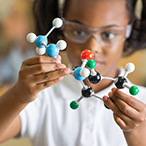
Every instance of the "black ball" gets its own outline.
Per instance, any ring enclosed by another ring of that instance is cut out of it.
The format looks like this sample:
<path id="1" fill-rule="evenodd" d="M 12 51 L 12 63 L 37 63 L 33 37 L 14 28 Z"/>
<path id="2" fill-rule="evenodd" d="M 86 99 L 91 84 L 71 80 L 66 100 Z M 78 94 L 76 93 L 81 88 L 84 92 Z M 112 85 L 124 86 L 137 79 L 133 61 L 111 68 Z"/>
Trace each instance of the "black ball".
<path id="1" fill-rule="evenodd" d="M 97 71 L 95 76 L 92 76 L 91 73 L 88 77 L 88 79 L 92 84 L 96 84 L 100 82 L 101 80 L 101 76 Z"/>
<path id="2" fill-rule="evenodd" d="M 104 105 L 107 109 L 111 109 L 109 107 L 104 104 Z"/>
<path id="3" fill-rule="evenodd" d="M 85 97 L 91 97 L 92 95 L 92 93 L 94 93 L 93 89 L 90 87 L 86 88 L 88 89 L 82 89 L 82 95 Z"/>
<path id="4" fill-rule="evenodd" d="M 125 77 L 121 76 L 120 77 L 119 75 L 118 80 L 115 84 L 118 89 L 120 89 L 124 88 L 123 85 L 125 83 L 127 83 L 127 81 Z"/>

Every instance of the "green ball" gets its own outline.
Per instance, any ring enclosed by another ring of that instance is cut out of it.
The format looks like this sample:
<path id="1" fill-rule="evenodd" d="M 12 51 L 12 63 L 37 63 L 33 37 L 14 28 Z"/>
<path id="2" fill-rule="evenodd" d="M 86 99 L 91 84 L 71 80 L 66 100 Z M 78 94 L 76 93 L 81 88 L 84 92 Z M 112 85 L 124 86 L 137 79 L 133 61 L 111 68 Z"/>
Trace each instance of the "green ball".
<path id="1" fill-rule="evenodd" d="M 140 92 L 139 91 L 138 87 L 134 86 L 133 86 L 131 87 L 130 87 L 129 91 L 131 95 L 136 95 Z"/>
<path id="2" fill-rule="evenodd" d="M 73 109 L 77 109 L 79 105 L 74 101 L 73 100 L 70 104 L 70 107 Z"/>
<path id="3" fill-rule="evenodd" d="M 86 66 L 86 67 L 90 69 L 94 69 L 96 66 L 96 62 L 93 60 L 91 59 L 87 61 Z"/>

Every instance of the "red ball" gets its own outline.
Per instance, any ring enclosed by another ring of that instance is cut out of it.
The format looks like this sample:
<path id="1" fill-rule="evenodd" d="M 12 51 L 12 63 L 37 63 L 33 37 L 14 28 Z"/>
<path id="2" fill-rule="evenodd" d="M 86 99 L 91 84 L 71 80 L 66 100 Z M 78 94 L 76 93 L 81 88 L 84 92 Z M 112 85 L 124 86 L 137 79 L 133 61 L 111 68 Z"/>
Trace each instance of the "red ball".
<path id="1" fill-rule="evenodd" d="M 83 59 L 87 59 L 87 60 L 95 58 L 94 57 L 94 56 L 92 52 L 93 51 L 88 50 L 84 50 L 83 52 L 82 50 L 81 57 L 82 61 Z"/>

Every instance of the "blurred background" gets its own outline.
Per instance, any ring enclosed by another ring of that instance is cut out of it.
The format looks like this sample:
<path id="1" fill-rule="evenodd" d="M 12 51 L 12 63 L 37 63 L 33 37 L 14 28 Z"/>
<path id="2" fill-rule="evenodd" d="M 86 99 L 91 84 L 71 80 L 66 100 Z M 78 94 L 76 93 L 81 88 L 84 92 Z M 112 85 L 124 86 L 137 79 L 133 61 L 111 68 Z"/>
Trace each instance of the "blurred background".
<path id="1" fill-rule="evenodd" d="M 0 85 L 3 86 L 11 86 L 17 79 L 19 69 L 23 60 L 29 57 L 36 55 L 35 52 L 34 45 L 27 42 L 26 37 L 27 34 L 34 31 L 33 23 L 32 8 L 33 1 L 27 0 L 0 0 Z"/>
<path id="2" fill-rule="evenodd" d="M 0 94 L 1 94 L 5 91 L 17 80 L 19 69 L 23 60 L 29 57 L 35 56 L 36 55 L 35 50 L 35 46 L 32 44 L 28 43 L 26 39 L 26 35 L 30 32 L 34 32 L 34 24 L 33 20 L 32 9 L 33 1 L 29 0 L 0 0 Z M 25 139 L 21 140 L 10 140 L 2 144 L 0 144 L 0 146 L 31 146 L 29 141 L 28 139 Z"/>
<path id="3" fill-rule="evenodd" d="M 5 91 L 17 80 L 19 69 L 23 60 L 29 57 L 35 56 L 36 55 L 35 50 L 35 46 L 30 44 L 26 40 L 26 35 L 30 32 L 34 32 L 34 25 L 32 11 L 33 0 L 0 0 L 0 94 L 1 94 Z M 146 49 L 138 52 L 129 57 L 123 58 L 120 60 L 119 65 L 125 67 L 126 63 L 131 62 L 135 63 L 136 69 L 133 73 L 132 73 L 128 75 L 128 78 L 135 84 L 146 86 L 146 69 L 145 65 L 146 59 Z M 31 146 L 31 145 L 28 139 L 21 139 L 17 140 L 12 139 L 2 144 L 0 144 L 0 146 Z M 140 14 L 142 5 L 141 4 L 141 0 L 138 0 L 137 5 L 136 15 L 140 18 Z M 64 51 L 60 53 L 62 57 L 63 62 L 67 62 L 68 58 L 67 60 L 66 52 Z"/>

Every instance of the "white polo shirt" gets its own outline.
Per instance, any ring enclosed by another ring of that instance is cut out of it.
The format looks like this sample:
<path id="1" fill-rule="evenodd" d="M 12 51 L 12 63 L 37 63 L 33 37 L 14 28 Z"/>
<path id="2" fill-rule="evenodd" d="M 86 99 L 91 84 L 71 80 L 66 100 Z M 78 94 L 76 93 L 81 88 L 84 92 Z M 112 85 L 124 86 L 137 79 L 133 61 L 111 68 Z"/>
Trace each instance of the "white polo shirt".
<path id="1" fill-rule="evenodd" d="M 68 75 L 60 82 L 44 90 L 40 93 L 38 98 L 27 106 L 20 114 L 22 124 L 21 131 L 21 137 L 29 137 L 30 141 L 31 141 L 33 146 L 127 146 L 127 144 L 122 131 L 119 127 L 114 120 L 112 111 L 105 108 L 103 101 L 98 99 L 94 97 L 88 98 L 84 98 L 80 101 L 78 109 L 74 110 L 70 109 L 70 102 L 77 99 L 81 96 L 81 92 L 82 86 L 80 82 L 76 80 L 70 75 Z M 138 86 L 140 93 L 135 97 L 146 103 L 146 88 Z M 101 97 L 108 94 L 115 85 L 113 84 L 101 91 L 96 94 Z M 129 95 L 128 89 L 125 88 L 121 90 Z M 124 75 L 124 72 L 121 68 L 121 75 Z"/>

